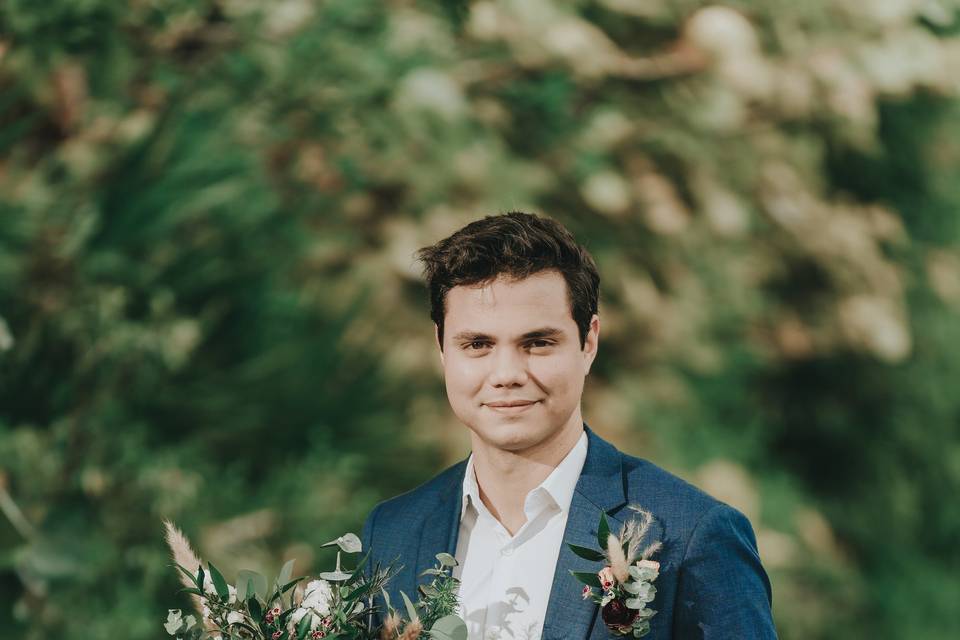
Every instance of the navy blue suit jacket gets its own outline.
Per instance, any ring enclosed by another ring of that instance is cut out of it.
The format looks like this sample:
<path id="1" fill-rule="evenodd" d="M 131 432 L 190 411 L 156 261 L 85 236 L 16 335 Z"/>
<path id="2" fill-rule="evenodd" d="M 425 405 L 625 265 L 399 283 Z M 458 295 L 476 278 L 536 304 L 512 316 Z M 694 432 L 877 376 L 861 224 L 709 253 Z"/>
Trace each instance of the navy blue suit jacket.
<path id="1" fill-rule="evenodd" d="M 649 640 L 682 639 L 734 639 L 743 640 L 776 638 L 771 612 L 770 581 L 761 565 L 751 524 L 741 513 L 645 460 L 625 455 L 588 429 L 588 452 L 572 501 L 556 568 L 543 568 L 554 575 L 542 636 L 542 640 L 594 640 L 613 637 L 598 614 L 598 605 L 580 597 L 582 587 L 569 571 L 598 571 L 603 565 L 573 555 L 566 542 L 597 549 L 596 531 L 601 512 L 605 512 L 614 533 L 634 514 L 626 505 L 635 504 L 653 513 L 654 523 L 648 534 L 649 542 L 660 540 L 664 547 L 653 557 L 661 563 L 661 573 L 654 583 L 658 591 L 650 607 L 658 612 L 652 619 Z M 420 572 L 435 565 L 435 554 L 456 552 L 466 460 L 453 466 L 415 490 L 379 504 L 368 516 L 362 535 L 365 550 L 371 550 L 371 562 L 386 565 L 396 561 L 403 566 L 388 588 L 393 603 L 400 603 L 400 589 L 414 600 Z"/>

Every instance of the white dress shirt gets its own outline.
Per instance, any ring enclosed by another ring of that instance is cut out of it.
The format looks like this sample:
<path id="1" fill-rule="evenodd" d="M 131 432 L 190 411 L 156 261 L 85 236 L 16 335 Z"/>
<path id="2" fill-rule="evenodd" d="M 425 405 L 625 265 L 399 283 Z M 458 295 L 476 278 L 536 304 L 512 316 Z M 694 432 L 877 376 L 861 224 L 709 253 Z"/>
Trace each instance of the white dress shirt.
<path id="1" fill-rule="evenodd" d="M 574 447 L 542 483 L 527 494 L 524 503 L 525 523 L 513 537 L 482 503 L 471 456 L 468 462 L 463 483 L 463 498 L 458 542 L 455 556 L 459 563 L 453 574 L 460 579 L 461 615 L 467 624 L 469 640 L 538 640 L 541 636 L 555 569 L 574 491 L 587 455 L 587 437 L 585 431 Z"/>

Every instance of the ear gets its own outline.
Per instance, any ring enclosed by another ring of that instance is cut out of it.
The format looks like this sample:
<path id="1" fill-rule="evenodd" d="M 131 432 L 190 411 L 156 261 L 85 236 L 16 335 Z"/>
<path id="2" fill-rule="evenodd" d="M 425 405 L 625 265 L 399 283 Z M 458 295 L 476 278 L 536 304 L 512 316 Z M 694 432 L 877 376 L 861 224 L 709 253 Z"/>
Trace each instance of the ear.
<path id="1" fill-rule="evenodd" d="M 597 355 L 599 344 L 599 337 L 600 323 L 598 314 L 594 314 L 591 319 L 589 328 L 584 340 L 583 353 L 585 368 L 585 375 L 589 374 L 593 362 Z"/>
<path id="2" fill-rule="evenodd" d="M 442 369 L 445 364 L 443 350 L 439 335 L 439 328 L 436 324 L 434 325 L 435 331 L 435 341 L 439 351 L 439 355 Z"/>

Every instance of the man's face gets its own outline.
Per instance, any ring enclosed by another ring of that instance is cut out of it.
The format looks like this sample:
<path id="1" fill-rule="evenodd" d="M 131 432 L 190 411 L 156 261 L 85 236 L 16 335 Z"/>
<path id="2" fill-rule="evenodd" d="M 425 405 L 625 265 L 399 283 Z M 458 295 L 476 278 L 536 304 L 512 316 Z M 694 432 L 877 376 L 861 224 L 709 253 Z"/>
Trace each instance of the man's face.
<path id="1" fill-rule="evenodd" d="M 565 280 L 558 271 L 544 271 L 521 280 L 501 278 L 483 286 L 456 286 L 447 293 L 443 345 L 441 355 L 448 398 L 454 413 L 482 441 L 499 449 L 519 452 L 545 444 L 571 430 L 580 430 L 582 426 L 580 403 L 585 378 L 596 354 L 600 320 L 594 315 L 583 349 L 580 345 L 578 328 L 572 316 Z"/>

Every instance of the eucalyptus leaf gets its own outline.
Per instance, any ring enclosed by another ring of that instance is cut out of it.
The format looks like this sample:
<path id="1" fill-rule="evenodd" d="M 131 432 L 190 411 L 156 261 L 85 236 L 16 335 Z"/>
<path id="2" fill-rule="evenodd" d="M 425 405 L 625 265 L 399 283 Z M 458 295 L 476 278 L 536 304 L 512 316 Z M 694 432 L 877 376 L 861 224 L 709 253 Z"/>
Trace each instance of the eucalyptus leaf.
<path id="1" fill-rule="evenodd" d="M 407 595 L 403 591 L 399 591 L 404 602 L 408 617 L 410 621 L 419 621 L 419 615 L 414 605 Z"/>
<path id="2" fill-rule="evenodd" d="M 348 580 L 352 577 L 352 574 L 342 571 L 335 571 L 329 572 L 320 573 L 319 576 L 321 579 L 326 580 L 332 582 L 340 582 Z"/>
<path id="3" fill-rule="evenodd" d="M 252 589 L 252 584 L 247 580 L 241 580 L 239 574 L 236 585 L 236 596 L 238 601 L 245 601 L 248 588 L 249 586 Z"/>
<path id="4" fill-rule="evenodd" d="M 441 552 L 435 555 L 436 559 L 440 562 L 442 566 L 451 568 L 456 567 L 458 563 L 454 556 L 448 553 Z"/>
<path id="5" fill-rule="evenodd" d="M 357 553 L 362 551 L 362 543 L 358 536 L 352 533 L 347 533 L 333 540 L 323 544 L 321 547 L 338 546 L 344 553 Z"/>
<path id="6" fill-rule="evenodd" d="M 262 600 L 266 600 L 268 592 L 268 583 L 266 578 L 261 574 L 257 572 L 248 570 L 240 570 L 237 575 L 238 600 L 240 598 L 239 593 L 240 585 L 245 584 L 249 582 L 253 584 L 253 591 L 247 590 L 243 599 L 255 594 Z"/>
<path id="7" fill-rule="evenodd" d="M 436 621 L 429 631 L 429 636 L 437 640 L 467 640 L 467 628 L 464 622 L 459 616 L 453 615 L 448 615 Z"/>
<path id="8" fill-rule="evenodd" d="M 291 559 L 284 564 L 279 573 L 275 584 L 278 586 L 283 585 L 289 582 L 292 574 L 295 563 L 295 559 Z"/>

